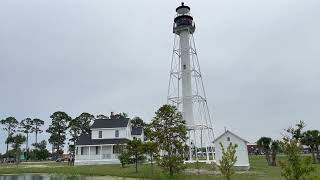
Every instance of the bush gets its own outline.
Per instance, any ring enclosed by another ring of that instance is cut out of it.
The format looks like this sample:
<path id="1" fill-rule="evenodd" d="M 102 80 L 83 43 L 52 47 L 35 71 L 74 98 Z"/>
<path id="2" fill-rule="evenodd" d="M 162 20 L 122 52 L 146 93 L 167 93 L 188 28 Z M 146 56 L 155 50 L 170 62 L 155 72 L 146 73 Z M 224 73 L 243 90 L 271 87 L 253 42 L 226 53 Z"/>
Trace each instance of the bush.
<path id="1" fill-rule="evenodd" d="M 235 173 L 234 166 L 237 160 L 237 156 L 235 156 L 237 145 L 238 144 L 234 144 L 234 146 L 231 142 L 225 151 L 225 149 L 221 142 L 220 144 L 222 151 L 222 157 L 220 161 L 219 159 L 219 163 L 220 165 L 218 167 L 221 172 L 222 175 L 224 176 L 225 180 L 230 180 L 232 175 Z"/>
<path id="2" fill-rule="evenodd" d="M 287 154 L 287 160 L 285 161 L 280 161 L 281 171 L 282 169 L 281 175 L 287 180 L 302 180 L 311 179 L 310 174 L 315 170 L 313 166 L 312 165 L 312 159 L 309 157 L 302 157 L 300 153 L 301 152 L 301 148 L 298 144 L 296 140 L 285 140 L 285 154 Z"/>
<path id="3" fill-rule="evenodd" d="M 127 150 L 124 150 L 119 154 L 118 159 L 119 159 L 122 166 L 123 169 L 127 163 L 128 165 L 130 161 L 130 155 Z"/>

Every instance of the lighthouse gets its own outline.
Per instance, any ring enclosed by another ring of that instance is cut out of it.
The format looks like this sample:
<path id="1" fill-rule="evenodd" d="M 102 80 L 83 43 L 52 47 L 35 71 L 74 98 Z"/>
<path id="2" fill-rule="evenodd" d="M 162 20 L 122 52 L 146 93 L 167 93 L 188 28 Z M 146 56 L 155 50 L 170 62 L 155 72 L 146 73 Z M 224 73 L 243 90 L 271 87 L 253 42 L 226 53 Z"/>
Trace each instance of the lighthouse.
<path id="1" fill-rule="evenodd" d="M 179 36 L 180 51 L 181 61 L 181 68 L 182 102 L 182 108 L 183 116 L 185 120 L 188 127 L 194 126 L 193 114 L 192 103 L 192 89 L 191 82 L 190 49 L 191 48 L 190 43 L 190 37 L 195 30 L 195 25 L 192 17 L 189 12 L 191 7 L 185 6 L 183 2 L 182 5 L 176 8 L 177 15 L 174 19 L 174 23 L 173 32 Z"/>
<path id="2" fill-rule="evenodd" d="M 191 8 L 182 2 L 181 5 L 176 8 L 176 13 L 173 24 L 174 42 L 174 46 L 172 56 L 171 66 L 167 99 L 168 103 L 174 105 L 182 112 L 183 118 L 185 120 L 188 131 L 188 140 L 187 144 L 189 147 L 189 157 L 186 158 L 188 162 L 194 162 L 195 160 L 199 161 L 200 158 L 206 157 L 206 162 L 209 162 L 214 159 L 213 154 L 213 144 L 214 136 L 212 123 L 207 101 L 204 85 L 201 72 L 193 34 L 195 33 L 196 28 L 194 19 L 190 12 Z"/>

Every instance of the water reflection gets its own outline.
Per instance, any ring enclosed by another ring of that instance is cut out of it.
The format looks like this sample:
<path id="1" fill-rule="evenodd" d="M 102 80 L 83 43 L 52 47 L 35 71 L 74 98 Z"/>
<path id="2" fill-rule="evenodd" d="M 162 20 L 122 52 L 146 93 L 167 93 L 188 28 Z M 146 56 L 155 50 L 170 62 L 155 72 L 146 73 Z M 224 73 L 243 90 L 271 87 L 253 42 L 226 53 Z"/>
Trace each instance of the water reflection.
<path id="1" fill-rule="evenodd" d="M 123 177 L 107 176 L 94 176 L 88 177 L 76 175 L 72 176 L 59 176 L 41 175 L 30 174 L 26 175 L 0 175 L 0 180 L 137 180 L 137 178 L 127 178 Z"/>
<path id="2" fill-rule="evenodd" d="M 12 175 L 4 176 L 0 175 L 0 180 L 84 180 L 88 179 L 86 177 L 76 176 L 58 176 L 40 175 Z"/>

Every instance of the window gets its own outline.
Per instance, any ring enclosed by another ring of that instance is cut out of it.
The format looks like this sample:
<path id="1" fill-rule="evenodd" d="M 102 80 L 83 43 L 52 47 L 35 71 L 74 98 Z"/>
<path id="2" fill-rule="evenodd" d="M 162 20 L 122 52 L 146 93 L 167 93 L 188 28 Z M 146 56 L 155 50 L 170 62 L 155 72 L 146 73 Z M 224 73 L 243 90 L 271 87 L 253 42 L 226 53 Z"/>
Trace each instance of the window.
<path id="1" fill-rule="evenodd" d="M 186 65 L 183 65 L 183 69 L 185 70 L 186 69 Z"/>
<path id="2" fill-rule="evenodd" d="M 85 154 L 84 153 L 84 147 L 81 147 L 81 155 Z"/>
<path id="3" fill-rule="evenodd" d="M 227 137 L 227 141 L 230 141 L 230 137 Z"/>
<path id="4" fill-rule="evenodd" d="M 96 155 L 99 154 L 99 146 L 96 146 L 96 150 L 95 148 L 96 152 Z"/>
<path id="5" fill-rule="evenodd" d="M 119 137 L 119 130 L 115 130 L 115 137 Z"/>
<path id="6" fill-rule="evenodd" d="M 76 155 L 78 155 L 78 146 L 76 149 Z"/>
<path id="7" fill-rule="evenodd" d="M 99 138 L 102 138 L 102 131 L 99 131 Z"/>

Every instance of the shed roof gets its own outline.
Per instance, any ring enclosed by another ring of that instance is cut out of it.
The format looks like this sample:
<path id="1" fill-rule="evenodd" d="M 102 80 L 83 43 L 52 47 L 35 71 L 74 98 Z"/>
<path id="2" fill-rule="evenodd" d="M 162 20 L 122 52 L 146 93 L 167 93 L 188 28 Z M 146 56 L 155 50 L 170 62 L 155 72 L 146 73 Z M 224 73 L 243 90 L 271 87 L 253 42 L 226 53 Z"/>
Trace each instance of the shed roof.
<path id="1" fill-rule="evenodd" d="M 235 134 L 228 130 L 226 131 L 214 140 L 213 143 L 214 143 L 218 140 L 223 136 L 228 133 L 233 135 L 234 136 L 238 138 L 246 143 L 248 143 L 248 141 Z"/>
<path id="2" fill-rule="evenodd" d="M 96 119 L 92 125 L 91 128 L 112 128 L 123 127 L 127 127 L 129 120 L 129 118 L 121 118 L 119 119 Z"/>

